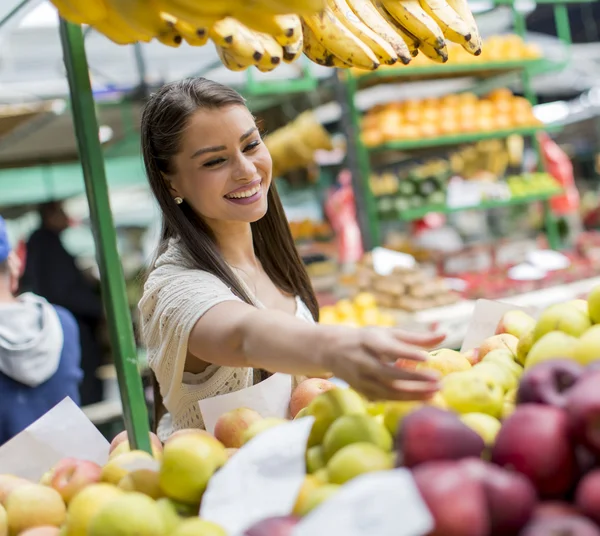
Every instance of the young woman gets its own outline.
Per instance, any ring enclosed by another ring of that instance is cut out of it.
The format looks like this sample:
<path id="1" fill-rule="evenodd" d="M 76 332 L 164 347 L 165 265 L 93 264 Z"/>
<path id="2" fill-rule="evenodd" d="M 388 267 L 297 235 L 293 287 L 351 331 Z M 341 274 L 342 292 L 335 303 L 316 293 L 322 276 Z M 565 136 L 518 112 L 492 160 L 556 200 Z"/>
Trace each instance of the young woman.
<path id="1" fill-rule="evenodd" d="M 434 375 L 397 368 L 391 364 L 399 358 L 421 361 L 427 357 L 422 349 L 440 343 L 444 336 L 416 335 L 393 329 L 318 326 L 318 305 L 305 269 L 296 250 L 272 176 L 272 162 L 253 117 L 238 92 L 212 81 L 196 77 L 166 85 L 151 97 L 143 113 L 141 129 L 143 156 L 150 185 L 163 213 L 162 238 L 140 304 L 142 334 L 167 412 L 157 430 L 162 438 L 181 428 L 204 427 L 198 400 L 247 388 L 274 372 L 315 377 L 331 373 L 372 399 L 420 400 L 430 398 L 438 388 Z"/>

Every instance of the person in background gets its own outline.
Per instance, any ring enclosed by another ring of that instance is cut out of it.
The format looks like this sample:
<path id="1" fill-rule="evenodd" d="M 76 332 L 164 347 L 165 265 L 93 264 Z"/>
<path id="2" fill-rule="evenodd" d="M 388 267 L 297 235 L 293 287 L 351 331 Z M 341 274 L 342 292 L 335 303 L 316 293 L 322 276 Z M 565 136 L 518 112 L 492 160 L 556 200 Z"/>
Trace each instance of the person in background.
<path id="1" fill-rule="evenodd" d="M 84 374 L 80 389 L 81 404 L 85 406 L 102 401 L 102 382 L 95 374 L 102 361 L 102 350 L 97 334 L 98 328 L 103 316 L 103 310 L 101 298 L 91 282 L 78 267 L 74 258 L 64 247 L 61 240 L 61 235 L 69 226 L 69 220 L 60 202 L 49 202 L 40 206 L 39 211 L 41 222 L 40 228 L 33 232 L 27 243 L 25 269 L 20 286 L 21 291 L 29 291 L 43 297 L 51 303 L 65 308 L 74 316 L 79 328 L 81 351 L 81 364 Z"/>
<path id="2" fill-rule="evenodd" d="M 0 216 L 0 445 L 12 438 L 44 414 L 67 396 L 79 405 L 80 401 L 78 388 L 81 380 L 79 335 L 76 321 L 68 311 L 61 307 L 49 304 L 44 298 L 28 293 L 15 297 L 18 284 L 20 262 L 17 256 L 11 249 L 4 220 Z"/>

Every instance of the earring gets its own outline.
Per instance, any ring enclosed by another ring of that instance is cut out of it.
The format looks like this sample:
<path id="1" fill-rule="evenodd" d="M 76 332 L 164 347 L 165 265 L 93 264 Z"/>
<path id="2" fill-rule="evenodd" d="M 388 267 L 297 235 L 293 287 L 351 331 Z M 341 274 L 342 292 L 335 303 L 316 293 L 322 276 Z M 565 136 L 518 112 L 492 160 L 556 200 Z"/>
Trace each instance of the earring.
<path id="1" fill-rule="evenodd" d="M 183 203 L 183 198 L 179 197 L 175 197 L 174 200 L 177 205 L 178 203 L 178 205 Z"/>

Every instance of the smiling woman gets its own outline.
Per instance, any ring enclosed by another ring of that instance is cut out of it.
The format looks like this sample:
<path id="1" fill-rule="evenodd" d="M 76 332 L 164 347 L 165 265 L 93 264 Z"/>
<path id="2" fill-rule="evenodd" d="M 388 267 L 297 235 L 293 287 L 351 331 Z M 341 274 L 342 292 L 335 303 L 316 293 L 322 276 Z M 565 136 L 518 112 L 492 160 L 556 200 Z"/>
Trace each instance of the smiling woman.
<path id="1" fill-rule="evenodd" d="M 149 365 L 155 374 L 164 406 L 155 419 L 161 439 L 178 429 L 204 426 L 197 401 L 252 386 L 274 371 L 299 376 L 317 376 L 332 373 L 372 399 L 424 399 L 433 395 L 438 385 L 429 373 L 395 368 L 390 364 L 400 358 L 422 361 L 425 353 L 419 348 L 437 345 L 444 337 L 414 335 L 391 329 L 360 329 L 317 325 L 318 305 L 307 274 L 295 247 L 272 176 L 272 160 L 243 98 L 232 89 L 198 77 L 167 85 L 150 98 L 142 118 L 142 149 L 149 182 L 163 214 L 162 237 L 140 303 L 142 334 L 148 350 Z"/>

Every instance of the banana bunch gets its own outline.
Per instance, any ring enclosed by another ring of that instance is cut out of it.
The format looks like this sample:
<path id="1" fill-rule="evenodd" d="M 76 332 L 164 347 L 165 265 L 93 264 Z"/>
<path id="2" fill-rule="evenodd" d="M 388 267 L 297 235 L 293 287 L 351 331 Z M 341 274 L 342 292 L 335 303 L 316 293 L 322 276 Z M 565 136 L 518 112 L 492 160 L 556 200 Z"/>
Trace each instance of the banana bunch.
<path id="1" fill-rule="evenodd" d="M 481 40 L 474 17 L 468 7 L 467 0 L 325 0 L 325 8 L 318 12 L 302 16 L 302 25 L 304 33 L 304 54 L 320 65 L 342 68 L 354 67 L 365 70 L 375 70 L 381 65 L 391 65 L 400 62 L 406 65 L 419 51 L 432 60 L 443 63 L 448 60 L 447 40 L 460 44 L 470 54 L 477 55 L 481 54 Z"/>
<path id="2" fill-rule="evenodd" d="M 217 52 L 225 66 L 232 70 L 244 70 L 253 65 L 263 72 L 274 70 L 281 62 L 291 63 L 299 58 L 303 51 L 303 33 L 299 14 L 311 14 L 323 9 L 325 0 L 51 0 L 63 18 L 75 23 L 90 25 L 116 43 L 122 45 L 156 40 L 168 46 L 177 47 L 186 42 L 192 46 L 203 46 L 211 41 L 215 44 Z"/>

